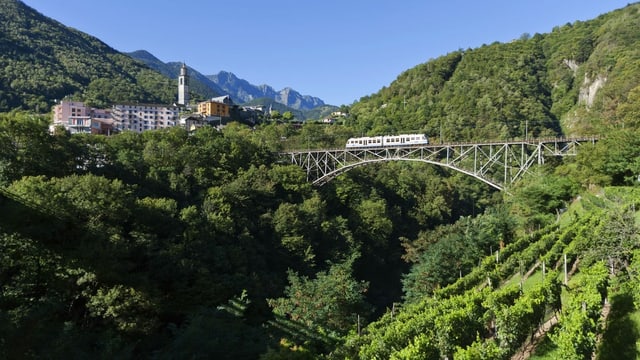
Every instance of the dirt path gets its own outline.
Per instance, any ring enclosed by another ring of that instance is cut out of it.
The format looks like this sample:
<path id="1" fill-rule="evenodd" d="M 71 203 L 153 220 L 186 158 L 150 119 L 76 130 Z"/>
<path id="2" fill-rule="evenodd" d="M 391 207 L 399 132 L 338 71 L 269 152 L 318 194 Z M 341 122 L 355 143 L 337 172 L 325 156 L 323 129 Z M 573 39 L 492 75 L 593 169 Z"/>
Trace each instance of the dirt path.
<path id="1" fill-rule="evenodd" d="M 533 336 L 526 340 L 517 353 L 512 356 L 510 360 L 527 360 L 533 353 L 546 334 L 558 323 L 559 319 L 557 314 L 556 314 L 539 327 L 536 331 Z M 609 314 L 611 305 L 606 299 L 601 311 L 601 321 L 605 325 Z M 568 273 L 569 278 L 576 272 L 579 259 L 574 262 L 574 263 L 571 269 Z M 602 338 L 602 332 L 596 337 L 596 349 Z M 597 356 L 596 351 L 592 355 L 592 360 L 596 360 Z"/>
<path id="2" fill-rule="evenodd" d="M 606 330 L 607 320 L 610 312 L 611 306 L 611 305 L 605 298 L 605 302 L 602 309 L 601 314 L 601 319 L 603 326 L 600 333 L 597 335 L 596 340 L 596 349 L 598 349 L 605 331 Z M 592 360 L 596 360 L 597 356 L 597 351 L 594 351 L 591 358 Z"/>
<path id="3" fill-rule="evenodd" d="M 511 360 L 525 360 L 529 358 L 532 354 L 538 345 L 544 338 L 544 337 L 550 329 L 558 323 L 559 319 L 556 314 L 538 328 L 532 337 L 528 338 L 518 352 L 511 357 Z"/>

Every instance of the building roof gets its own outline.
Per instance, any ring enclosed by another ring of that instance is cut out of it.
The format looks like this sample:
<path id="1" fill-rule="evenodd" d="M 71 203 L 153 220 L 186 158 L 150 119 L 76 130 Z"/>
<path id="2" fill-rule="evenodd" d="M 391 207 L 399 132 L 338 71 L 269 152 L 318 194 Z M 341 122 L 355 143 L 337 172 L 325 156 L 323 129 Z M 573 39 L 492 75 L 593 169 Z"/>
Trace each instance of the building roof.
<path id="1" fill-rule="evenodd" d="M 229 95 L 225 95 L 223 96 L 215 97 L 210 100 L 210 101 L 220 103 L 229 104 L 227 105 L 233 104 L 233 102 Z"/>
<path id="2" fill-rule="evenodd" d="M 113 107 L 123 106 L 127 106 L 148 107 L 157 107 L 174 108 L 178 110 L 179 106 L 171 104 L 161 104 L 141 103 L 125 103 L 127 102 L 123 103 L 113 104 Z"/>

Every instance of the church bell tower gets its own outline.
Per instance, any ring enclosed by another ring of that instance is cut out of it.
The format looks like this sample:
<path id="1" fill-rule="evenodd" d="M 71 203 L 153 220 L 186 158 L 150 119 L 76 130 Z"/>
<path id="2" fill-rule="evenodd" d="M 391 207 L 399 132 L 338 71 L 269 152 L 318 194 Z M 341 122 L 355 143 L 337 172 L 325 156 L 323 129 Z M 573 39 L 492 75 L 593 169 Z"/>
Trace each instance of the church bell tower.
<path id="1" fill-rule="evenodd" d="M 189 102 L 189 88 L 188 84 L 189 82 L 189 78 L 187 72 L 187 68 L 185 63 L 183 63 L 181 68 L 179 77 L 178 82 L 178 104 L 188 106 Z"/>

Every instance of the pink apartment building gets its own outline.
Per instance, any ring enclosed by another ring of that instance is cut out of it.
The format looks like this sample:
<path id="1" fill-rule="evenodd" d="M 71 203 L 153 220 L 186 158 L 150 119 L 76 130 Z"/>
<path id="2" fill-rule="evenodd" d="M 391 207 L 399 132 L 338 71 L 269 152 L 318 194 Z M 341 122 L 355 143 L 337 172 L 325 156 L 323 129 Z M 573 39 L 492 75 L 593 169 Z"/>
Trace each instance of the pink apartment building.
<path id="1" fill-rule="evenodd" d="M 62 101 L 53 107 L 53 126 L 62 126 L 72 134 L 79 133 L 104 134 L 107 135 L 112 132 L 113 124 L 110 110 L 106 109 L 96 109 L 87 107 L 83 102 L 67 101 Z"/>

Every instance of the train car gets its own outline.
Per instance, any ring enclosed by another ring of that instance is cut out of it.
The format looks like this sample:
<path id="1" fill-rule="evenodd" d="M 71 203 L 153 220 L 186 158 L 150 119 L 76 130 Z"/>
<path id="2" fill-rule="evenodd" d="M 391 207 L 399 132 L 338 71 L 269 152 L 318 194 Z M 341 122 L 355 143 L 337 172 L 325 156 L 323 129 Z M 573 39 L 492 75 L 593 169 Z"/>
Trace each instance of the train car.
<path id="1" fill-rule="evenodd" d="M 383 146 L 403 146 L 422 145 L 426 145 L 429 143 L 427 135 L 422 134 L 400 134 L 402 135 L 384 136 L 383 139 Z"/>
<path id="2" fill-rule="evenodd" d="M 412 146 L 425 145 L 429 143 L 427 135 L 421 134 L 402 134 L 400 135 L 381 136 L 367 137 L 351 138 L 347 140 L 346 148 L 363 148 L 386 147 Z"/>
<path id="3" fill-rule="evenodd" d="M 347 140 L 346 148 L 364 148 L 379 147 L 383 147 L 383 136 L 376 136 L 374 137 L 367 137 L 351 138 Z"/>

